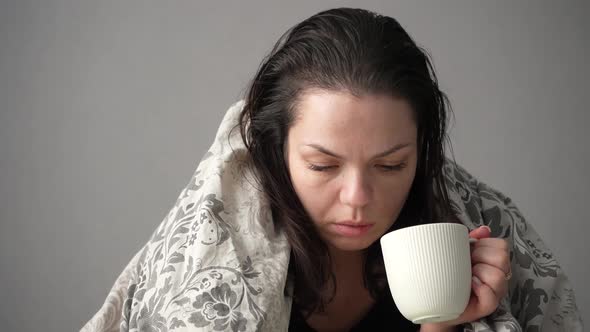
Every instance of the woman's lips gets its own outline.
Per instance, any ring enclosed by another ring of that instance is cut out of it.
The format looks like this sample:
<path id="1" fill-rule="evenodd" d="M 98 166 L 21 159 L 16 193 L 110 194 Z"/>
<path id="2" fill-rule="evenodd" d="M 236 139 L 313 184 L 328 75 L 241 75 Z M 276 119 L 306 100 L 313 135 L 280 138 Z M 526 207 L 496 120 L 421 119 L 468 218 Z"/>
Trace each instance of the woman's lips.
<path id="1" fill-rule="evenodd" d="M 340 235 L 348 237 L 356 237 L 361 236 L 368 232 L 374 224 L 363 224 L 359 225 L 339 223 L 334 223 L 330 225 L 330 226 L 334 232 Z"/>

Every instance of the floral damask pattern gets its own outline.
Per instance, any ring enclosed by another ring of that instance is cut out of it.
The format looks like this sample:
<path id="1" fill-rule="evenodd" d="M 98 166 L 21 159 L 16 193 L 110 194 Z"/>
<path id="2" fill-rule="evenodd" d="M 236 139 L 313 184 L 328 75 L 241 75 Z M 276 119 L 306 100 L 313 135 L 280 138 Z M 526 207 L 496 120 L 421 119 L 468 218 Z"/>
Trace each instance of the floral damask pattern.
<path id="1" fill-rule="evenodd" d="M 237 295 L 226 282 L 222 284 L 223 285 L 212 288 L 210 292 L 206 292 L 198 295 L 193 303 L 193 307 L 197 309 L 190 317 L 188 321 L 199 327 L 207 326 L 214 322 L 214 330 L 219 331 L 223 331 L 230 325 L 232 331 L 245 331 L 246 325 L 246 320 L 241 312 L 235 309 L 240 305 L 237 305 Z"/>
<path id="2" fill-rule="evenodd" d="M 180 194 L 174 206 L 154 232 L 145 246 L 134 256 L 115 283 L 103 306 L 84 327 L 84 331 L 287 331 L 292 299 L 285 294 L 290 249 L 284 234 L 275 231 L 267 199 L 253 187 L 244 147 L 238 134 L 232 131 L 244 101 L 240 101 L 230 107 L 223 120 L 209 152 L 204 156 L 190 181 Z M 449 159 L 443 169 L 453 209 L 460 221 L 470 229 L 483 225 L 491 226 L 492 236 L 506 238 L 511 245 L 512 278 L 509 285 L 509 293 L 494 313 L 477 321 L 464 324 L 462 331 L 582 331 L 582 323 L 577 310 L 573 289 L 551 252 L 508 197 L 479 181 Z"/>
<path id="3" fill-rule="evenodd" d="M 465 324 L 464 331 L 582 331 L 582 322 L 576 306 L 573 289 L 551 252 L 544 244 L 533 228 L 525 219 L 510 198 L 486 184 L 479 181 L 461 167 L 450 161 L 445 164 L 446 182 L 450 189 L 450 196 L 454 209 L 462 222 L 471 229 L 484 225 L 490 226 L 493 236 L 507 239 L 512 244 L 510 254 L 513 276 L 509 286 L 509 293 L 495 313 L 479 321 Z M 562 294 L 563 298 L 551 297 L 549 292 Z M 553 317 L 553 323 L 548 323 L 543 319 L 547 316 Z M 568 316 L 566 325 L 564 318 Z"/>

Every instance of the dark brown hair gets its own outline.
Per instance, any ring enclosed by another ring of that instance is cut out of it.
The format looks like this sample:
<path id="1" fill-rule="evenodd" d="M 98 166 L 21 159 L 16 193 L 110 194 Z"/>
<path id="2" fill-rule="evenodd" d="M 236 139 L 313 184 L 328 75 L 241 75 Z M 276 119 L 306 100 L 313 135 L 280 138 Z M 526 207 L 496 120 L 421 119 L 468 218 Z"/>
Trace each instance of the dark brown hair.
<path id="1" fill-rule="evenodd" d="M 418 224 L 442 221 L 452 215 L 442 175 L 442 168 L 445 158 L 445 148 L 448 99 L 439 89 L 437 79 L 427 52 L 419 47 L 395 19 L 362 9 L 338 8 L 320 12 L 297 24 L 280 37 L 270 54 L 266 56 L 251 83 L 245 97 L 245 102 L 239 121 L 241 134 L 252 160 L 258 184 L 269 199 L 275 225 L 285 233 L 292 248 L 289 272 L 295 281 L 293 297 L 296 305 L 307 314 L 322 309 L 330 299 L 322 296 L 322 291 L 334 277 L 331 273 L 330 258 L 327 247 L 320 238 L 293 187 L 284 157 L 284 144 L 296 114 L 298 101 L 303 92 L 313 89 L 349 93 L 356 96 L 382 94 L 407 100 L 413 109 L 418 129 L 418 157 L 416 174 L 406 202 L 391 230 Z M 365 285 L 374 297 L 387 286 L 379 240 L 368 248 L 364 267 Z"/>

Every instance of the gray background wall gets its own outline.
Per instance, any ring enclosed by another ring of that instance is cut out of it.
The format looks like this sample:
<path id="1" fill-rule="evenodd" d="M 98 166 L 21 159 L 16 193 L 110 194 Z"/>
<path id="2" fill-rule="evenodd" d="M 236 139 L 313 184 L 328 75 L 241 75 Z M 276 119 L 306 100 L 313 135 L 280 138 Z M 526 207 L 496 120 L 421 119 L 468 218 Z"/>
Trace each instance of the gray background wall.
<path id="1" fill-rule="evenodd" d="M 40 1 L 0 1 L 0 329 L 4 331 L 75 331 L 98 310 L 117 275 L 167 213 L 211 142 L 225 109 L 239 98 L 264 55 L 285 29 L 322 9 L 340 6 L 362 7 L 396 17 L 419 43 L 431 51 L 443 89 L 449 94 L 457 117 L 451 132 L 456 159 L 478 177 L 512 197 L 555 254 L 572 281 L 584 319 L 590 321 L 590 294 L 585 283 L 590 277 L 588 265 L 590 220 L 586 208 L 590 185 L 586 169 L 589 162 L 589 135 L 585 129 L 590 120 L 586 98 L 589 90 L 588 2 L 580 1 L 396 1 L 234 1 Z"/>

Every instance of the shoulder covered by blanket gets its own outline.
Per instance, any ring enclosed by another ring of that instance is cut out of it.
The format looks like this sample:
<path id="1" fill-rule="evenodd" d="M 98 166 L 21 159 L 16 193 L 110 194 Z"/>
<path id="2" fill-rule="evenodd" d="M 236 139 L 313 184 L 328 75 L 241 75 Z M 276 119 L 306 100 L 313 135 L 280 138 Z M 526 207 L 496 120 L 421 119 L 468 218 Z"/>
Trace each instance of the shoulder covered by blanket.
<path id="1" fill-rule="evenodd" d="M 239 101 L 230 107 L 222 121 L 212 145 L 199 164 L 189 183 L 181 192 L 175 204 L 146 244 L 131 260 L 116 281 L 102 307 L 81 330 L 88 331 L 287 331 L 292 299 L 285 295 L 290 248 L 284 235 L 274 231 L 268 201 L 255 189 L 247 166 L 248 158 L 238 130 L 233 130 L 244 101 Z M 459 220 L 471 230 L 482 225 L 489 225 L 493 236 L 507 239 L 511 245 L 510 255 L 513 275 L 508 295 L 492 315 L 463 326 L 463 331 L 583 331 L 571 285 L 550 251 L 509 198 L 473 177 L 461 167 L 448 160 L 444 169 L 451 202 Z"/>

